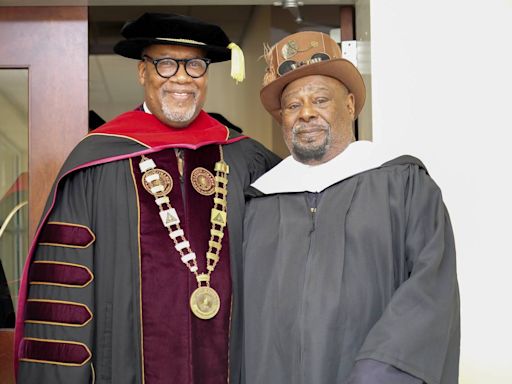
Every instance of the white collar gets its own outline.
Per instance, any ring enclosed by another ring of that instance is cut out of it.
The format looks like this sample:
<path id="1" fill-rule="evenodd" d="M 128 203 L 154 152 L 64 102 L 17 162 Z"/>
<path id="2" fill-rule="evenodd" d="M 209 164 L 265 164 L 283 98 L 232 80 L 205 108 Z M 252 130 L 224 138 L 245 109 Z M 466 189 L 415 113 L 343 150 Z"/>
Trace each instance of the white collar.
<path id="1" fill-rule="evenodd" d="M 279 164 L 255 181 L 251 186 L 266 194 L 309 191 L 310 192 L 319 192 L 336 183 L 354 175 L 380 166 L 384 163 L 397 157 L 379 147 L 375 144 L 369 141 L 357 141 L 352 143 L 341 153 L 334 158 L 325 163 L 317 165 L 308 165 L 298 162 L 291 156 L 287 157 Z"/>
<path id="2" fill-rule="evenodd" d="M 146 102 L 144 100 L 143 105 L 143 109 L 145 113 L 152 114 L 148 107 L 147 106 Z"/>

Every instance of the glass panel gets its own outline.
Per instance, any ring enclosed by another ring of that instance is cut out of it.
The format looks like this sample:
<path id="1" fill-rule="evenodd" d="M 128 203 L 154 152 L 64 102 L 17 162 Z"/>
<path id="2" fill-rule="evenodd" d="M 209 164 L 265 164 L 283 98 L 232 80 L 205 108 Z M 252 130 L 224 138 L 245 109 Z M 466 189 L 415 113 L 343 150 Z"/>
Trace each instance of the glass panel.
<path id="1" fill-rule="evenodd" d="M 0 69 L 0 217 L 0 328 L 14 328 L 14 317 L 18 294 L 19 283 L 28 247 L 28 69 L 5 69 Z"/>

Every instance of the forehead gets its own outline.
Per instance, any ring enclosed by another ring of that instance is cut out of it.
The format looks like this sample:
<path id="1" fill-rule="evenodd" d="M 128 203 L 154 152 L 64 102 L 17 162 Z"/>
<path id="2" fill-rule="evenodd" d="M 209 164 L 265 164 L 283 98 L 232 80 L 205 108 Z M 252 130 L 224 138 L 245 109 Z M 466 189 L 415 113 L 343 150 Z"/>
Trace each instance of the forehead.
<path id="1" fill-rule="evenodd" d="M 150 45 L 144 50 L 144 54 L 155 58 L 160 57 L 183 58 L 187 58 L 204 57 L 204 52 L 201 48 L 177 45 L 171 45 L 159 44 L 157 45 Z"/>
<path id="2" fill-rule="evenodd" d="M 338 80 L 329 76 L 319 75 L 310 75 L 295 80 L 289 83 L 284 89 L 281 98 L 292 97 L 299 94 L 310 94 L 322 91 L 333 93 L 340 93 L 347 92 L 346 87 Z"/>

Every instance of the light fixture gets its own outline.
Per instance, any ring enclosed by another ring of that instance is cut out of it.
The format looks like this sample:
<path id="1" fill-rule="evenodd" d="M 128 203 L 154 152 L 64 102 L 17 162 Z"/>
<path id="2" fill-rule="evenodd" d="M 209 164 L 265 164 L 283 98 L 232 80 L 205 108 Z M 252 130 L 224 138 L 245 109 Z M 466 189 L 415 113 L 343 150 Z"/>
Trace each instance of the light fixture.
<path id="1" fill-rule="evenodd" d="M 295 18 L 296 23 L 300 23 L 299 24 L 303 21 L 300 15 L 299 8 L 299 6 L 303 6 L 304 4 L 305 3 L 295 0 L 285 0 L 283 1 L 277 1 L 272 4 L 275 6 L 279 6 L 290 11 L 291 13 Z"/>

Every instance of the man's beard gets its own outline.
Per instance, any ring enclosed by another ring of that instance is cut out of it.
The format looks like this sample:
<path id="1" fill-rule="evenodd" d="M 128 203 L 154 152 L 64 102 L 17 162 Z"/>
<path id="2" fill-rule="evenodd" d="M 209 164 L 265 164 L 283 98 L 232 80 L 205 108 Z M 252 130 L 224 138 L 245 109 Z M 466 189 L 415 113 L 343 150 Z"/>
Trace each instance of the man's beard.
<path id="1" fill-rule="evenodd" d="M 315 128 L 320 128 L 326 133 L 323 141 L 318 144 L 305 144 L 299 141 L 297 137 L 299 132 L 307 127 L 307 124 L 301 123 L 294 124 L 292 131 L 292 151 L 295 158 L 299 161 L 306 164 L 312 161 L 318 161 L 322 159 L 328 150 L 331 143 L 331 128 L 328 123 L 320 124 L 314 124 Z"/>
<path id="2" fill-rule="evenodd" d="M 194 103 L 190 104 L 189 108 L 185 110 L 177 110 L 173 108 L 174 101 L 170 101 L 170 102 L 166 100 L 167 96 L 165 92 L 162 91 L 161 97 L 162 103 L 162 111 L 164 115 L 169 121 L 178 122 L 187 122 L 193 119 L 197 109 L 197 102 L 198 96 L 196 92 L 194 95 Z"/>

